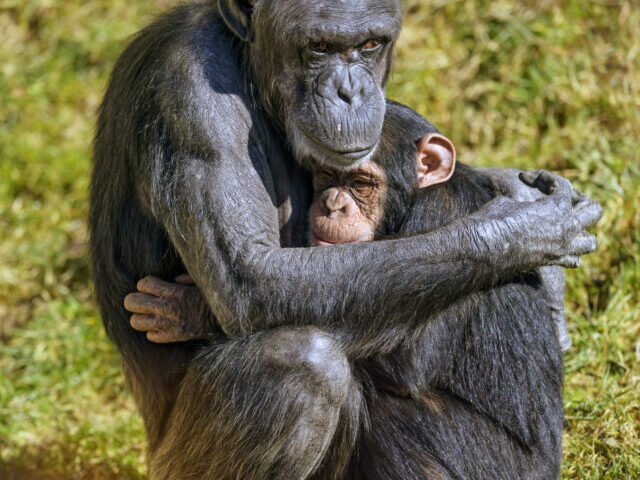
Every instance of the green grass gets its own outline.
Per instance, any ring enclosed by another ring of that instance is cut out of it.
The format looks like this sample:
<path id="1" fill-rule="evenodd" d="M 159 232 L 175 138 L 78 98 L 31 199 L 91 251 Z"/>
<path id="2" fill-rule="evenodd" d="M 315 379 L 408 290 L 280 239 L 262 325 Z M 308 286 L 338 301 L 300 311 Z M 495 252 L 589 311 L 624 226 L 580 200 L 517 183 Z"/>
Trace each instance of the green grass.
<path id="1" fill-rule="evenodd" d="M 503 165 L 559 171 L 603 205 L 605 213 L 599 228 L 600 252 L 586 259 L 584 267 L 568 274 L 567 308 L 574 347 L 566 358 L 565 404 L 567 412 L 564 477 L 579 479 L 640 479 L 640 266 L 640 164 L 636 156 L 640 148 L 640 9 L 630 1 L 605 0 L 481 1 L 407 1 L 407 16 L 388 95 L 418 109 L 456 142 L 461 160 L 474 165 Z M 95 114 L 110 69 L 129 37 L 171 2 L 89 1 L 0 0 L 0 251 L 0 478 L 144 478 L 144 432 L 121 375 L 117 354 L 105 338 L 92 295 L 86 248 L 87 187 L 90 170 L 90 146 Z"/>

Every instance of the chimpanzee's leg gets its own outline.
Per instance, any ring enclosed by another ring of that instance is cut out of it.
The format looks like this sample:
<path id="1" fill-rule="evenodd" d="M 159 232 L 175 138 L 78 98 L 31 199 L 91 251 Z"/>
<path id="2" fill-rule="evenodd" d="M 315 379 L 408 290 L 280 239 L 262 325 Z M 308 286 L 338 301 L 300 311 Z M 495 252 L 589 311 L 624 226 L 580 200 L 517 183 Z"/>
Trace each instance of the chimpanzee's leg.
<path id="1" fill-rule="evenodd" d="M 442 392 L 432 392 L 421 399 L 403 398 L 384 392 L 380 392 L 368 401 L 371 426 L 362 439 L 359 450 L 360 466 L 364 478 L 368 480 L 437 479 L 549 479 L 558 478 L 560 462 L 560 452 L 539 452 L 520 443 L 517 439 L 466 402 Z"/>
<path id="2" fill-rule="evenodd" d="M 345 409 L 352 403 L 346 399 L 353 388 L 350 364 L 330 335 L 311 327 L 277 329 L 258 333 L 245 338 L 228 340 L 210 346 L 190 364 L 168 422 L 164 437 L 155 451 L 151 453 L 150 470 L 151 478 L 167 480 L 212 479 L 220 480 L 231 479 L 254 480 L 283 479 L 292 480 L 305 479 L 318 468 L 332 443 Z"/>

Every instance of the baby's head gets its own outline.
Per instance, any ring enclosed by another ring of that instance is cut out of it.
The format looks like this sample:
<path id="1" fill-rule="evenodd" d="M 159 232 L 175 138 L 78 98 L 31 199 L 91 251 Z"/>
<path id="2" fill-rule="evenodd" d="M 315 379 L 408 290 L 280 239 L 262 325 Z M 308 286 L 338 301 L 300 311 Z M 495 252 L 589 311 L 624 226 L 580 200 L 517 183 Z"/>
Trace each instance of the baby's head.
<path id="1" fill-rule="evenodd" d="M 455 149 L 451 141 L 438 133 L 428 133 L 417 144 L 417 152 L 413 148 L 411 154 L 396 155 L 393 161 L 380 161 L 380 157 L 386 154 L 381 150 L 373 158 L 347 171 L 321 170 L 313 174 L 314 201 L 310 210 L 310 238 L 312 246 L 323 246 L 333 244 L 369 241 L 373 240 L 385 216 L 387 201 L 390 195 L 396 193 L 393 198 L 412 198 L 404 192 L 394 192 L 395 189 L 421 189 L 447 181 L 454 172 L 456 159 Z M 388 181 L 392 178 L 400 177 L 403 181 Z M 411 205 L 404 205 L 408 211 Z"/>

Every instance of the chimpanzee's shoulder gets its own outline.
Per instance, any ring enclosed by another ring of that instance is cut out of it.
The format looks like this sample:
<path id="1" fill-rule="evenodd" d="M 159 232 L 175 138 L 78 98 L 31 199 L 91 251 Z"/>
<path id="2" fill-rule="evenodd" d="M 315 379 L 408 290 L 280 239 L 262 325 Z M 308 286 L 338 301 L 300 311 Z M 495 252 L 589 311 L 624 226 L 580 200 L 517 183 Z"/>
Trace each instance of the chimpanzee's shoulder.
<path id="1" fill-rule="evenodd" d="M 214 2 L 184 3 L 161 14 L 151 23 L 135 35 L 123 54 L 119 62 L 136 67 L 139 75 L 148 70 L 154 74 L 150 81 L 162 81 L 168 76 L 176 82 L 187 73 L 185 66 L 201 65 L 205 69 L 216 68 L 216 63 L 229 70 L 230 64 L 240 62 L 237 41 L 225 26 Z"/>

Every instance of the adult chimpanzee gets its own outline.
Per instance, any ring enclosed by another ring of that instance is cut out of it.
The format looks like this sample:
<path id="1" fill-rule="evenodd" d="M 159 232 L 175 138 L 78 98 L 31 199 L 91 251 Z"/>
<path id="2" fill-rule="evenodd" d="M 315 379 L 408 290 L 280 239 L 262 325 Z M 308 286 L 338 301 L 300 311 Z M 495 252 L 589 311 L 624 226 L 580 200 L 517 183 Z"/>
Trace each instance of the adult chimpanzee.
<path id="1" fill-rule="evenodd" d="M 320 468 L 336 478 L 349 460 L 359 424 L 359 388 L 347 359 L 390 351 L 412 332 L 415 307 L 433 311 L 469 293 L 483 289 L 517 271 L 553 262 L 575 265 L 578 256 L 594 248 L 580 233 L 593 221 L 582 210 L 572 209 L 566 191 L 521 207 L 500 203 L 471 219 L 459 220 L 428 234 L 398 240 L 334 246 L 322 250 L 289 247 L 303 246 L 310 189 L 308 176 L 292 160 L 289 145 L 302 162 L 348 168 L 369 157 L 377 147 L 385 109 L 383 90 L 401 20 L 400 0 L 372 0 L 307 2 L 299 0 L 221 0 L 178 7 L 141 32 L 117 62 L 100 112 L 96 134 L 90 210 L 91 250 L 97 295 L 106 329 L 122 353 L 124 370 L 147 428 L 152 478 L 305 478 Z M 195 344 L 156 345 L 131 329 L 121 300 L 145 274 L 171 278 L 187 268 L 216 318 L 219 339 L 202 350 Z M 317 329 L 324 325 L 333 335 Z"/>
<path id="2" fill-rule="evenodd" d="M 472 293 L 436 310 L 422 310 L 418 304 L 412 315 L 423 321 L 388 354 L 376 354 L 353 363 L 357 378 L 365 382 L 365 423 L 370 427 L 360 434 L 359 459 L 351 468 L 367 478 L 557 478 L 561 459 L 562 403 L 562 363 L 547 296 L 537 275 L 529 273 L 506 279 L 486 291 Z M 390 104 L 379 148 L 374 157 L 347 171 L 328 169 L 314 173 L 314 201 L 310 213 L 310 242 L 317 246 L 374 240 L 398 234 L 413 235 L 434 230 L 461 217 L 469 217 L 498 194 L 489 176 L 463 165 L 454 173 L 455 150 L 451 142 L 409 108 Z M 154 335 L 161 341 L 206 338 L 209 333 L 200 313 L 207 306 L 194 287 L 175 285 L 151 277 L 141 283 L 143 292 L 127 296 L 128 307 L 134 312 L 133 325 L 142 331 L 163 331 Z M 547 173 L 532 180 L 543 188 L 554 187 Z M 582 208 L 591 208 L 585 197 L 576 196 Z M 171 331 L 181 331 L 181 335 L 171 337 Z"/>

